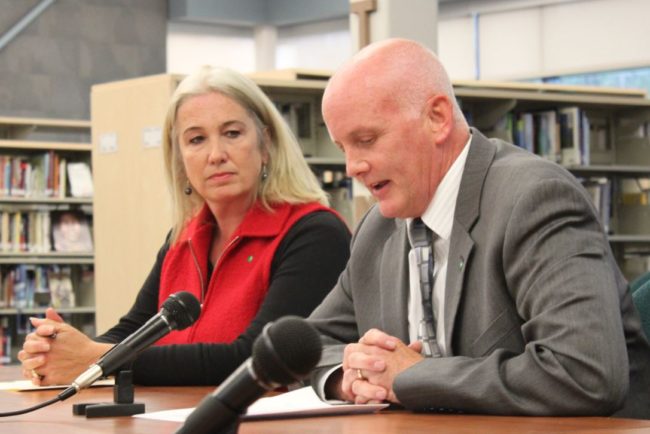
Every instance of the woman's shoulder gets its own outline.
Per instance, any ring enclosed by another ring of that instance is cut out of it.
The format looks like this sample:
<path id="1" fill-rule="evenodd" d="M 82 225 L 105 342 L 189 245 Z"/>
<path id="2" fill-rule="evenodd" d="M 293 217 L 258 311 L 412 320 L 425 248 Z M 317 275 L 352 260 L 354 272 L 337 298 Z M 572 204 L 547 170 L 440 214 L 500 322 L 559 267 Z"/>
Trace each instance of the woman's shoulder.
<path id="1" fill-rule="evenodd" d="M 349 248 L 351 237 L 349 228 L 339 215 L 326 208 L 322 208 L 308 213 L 296 220 L 284 236 L 276 253 L 276 259 L 287 252 L 301 252 L 300 255 L 308 255 L 316 253 L 324 257 L 327 251 L 337 255 L 349 255 Z"/>
<path id="2" fill-rule="evenodd" d="M 310 212 L 301 217 L 296 223 L 296 225 L 301 225 L 304 227 L 321 227 L 321 226 L 334 228 L 338 230 L 343 230 L 349 233 L 349 229 L 340 215 L 335 210 L 324 208 L 322 209 L 318 209 Z"/>
<path id="3" fill-rule="evenodd" d="M 310 203 L 293 205 L 294 209 L 300 216 L 294 223 L 293 227 L 312 228 L 327 227 L 349 233 L 350 231 L 342 216 L 334 209 L 316 202 L 312 202 Z"/>
<path id="4" fill-rule="evenodd" d="M 321 259 L 335 257 L 347 261 L 350 251 L 350 230 L 340 217 L 325 207 L 321 207 L 306 214 L 296 220 L 283 237 L 275 253 L 274 260 L 275 265 L 282 263 L 289 257 L 293 258 L 300 263 L 307 261 L 315 254 Z"/>
<path id="5" fill-rule="evenodd" d="M 304 243 L 315 245 L 325 245 L 329 244 L 349 246 L 351 235 L 349 228 L 336 211 L 323 206 L 319 206 L 308 211 L 295 220 L 285 234 L 283 238 L 282 245 L 290 245 L 297 242 L 302 245 Z"/>
<path id="6" fill-rule="evenodd" d="M 281 221 L 283 226 L 290 230 L 296 227 L 314 227 L 325 226 L 340 227 L 349 232 L 343 219 L 336 210 L 318 202 L 312 202 L 293 204 L 286 203 L 276 203 L 271 205 L 272 211 L 268 214 L 268 218 L 276 222 Z"/>

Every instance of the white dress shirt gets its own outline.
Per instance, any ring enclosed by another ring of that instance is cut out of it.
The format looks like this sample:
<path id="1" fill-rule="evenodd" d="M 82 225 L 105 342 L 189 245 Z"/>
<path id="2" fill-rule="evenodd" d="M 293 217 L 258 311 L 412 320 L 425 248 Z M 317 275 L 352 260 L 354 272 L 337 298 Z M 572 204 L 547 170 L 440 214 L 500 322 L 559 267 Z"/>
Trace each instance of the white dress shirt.
<path id="1" fill-rule="evenodd" d="M 443 178 L 427 208 L 421 218 L 427 227 L 433 231 L 434 235 L 433 247 L 434 261 L 433 308 L 436 321 L 436 338 L 438 346 L 443 356 L 447 356 L 447 344 L 445 340 L 444 313 L 444 304 L 446 288 L 446 280 L 451 232 L 458 193 L 471 139 L 471 135 L 469 140 L 458 157 Z M 418 339 L 418 326 L 423 316 L 423 311 L 419 277 L 415 253 L 412 249 L 408 255 L 409 265 L 409 293 L 408 308 L 409 338 L 412 343 Z M 410 227 L 413 219 L 407 219 L 407 223 Z M 409 243 L 413 245 L 409 232 Z"/>

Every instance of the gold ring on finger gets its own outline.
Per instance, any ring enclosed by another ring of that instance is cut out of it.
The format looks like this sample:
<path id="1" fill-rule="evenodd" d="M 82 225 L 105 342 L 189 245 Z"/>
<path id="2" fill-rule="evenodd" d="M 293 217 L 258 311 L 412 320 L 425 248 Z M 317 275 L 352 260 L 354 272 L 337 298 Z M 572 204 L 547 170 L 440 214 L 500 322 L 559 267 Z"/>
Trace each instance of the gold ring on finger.
<path id="1" fill-rule="evenodd" d="M 41 379 L 44 377 L 37 373 L 35 369 L 31 369 L 31 374 L 34 379 Z"/>
<path id="2" fill-rule="evenodd" d="M 366 380 L 367 380 L 365 376 L 363 374 L 361 370 L 362 369 L 356 369 L 356 375 L 357 379 L 365 381 Z"/>

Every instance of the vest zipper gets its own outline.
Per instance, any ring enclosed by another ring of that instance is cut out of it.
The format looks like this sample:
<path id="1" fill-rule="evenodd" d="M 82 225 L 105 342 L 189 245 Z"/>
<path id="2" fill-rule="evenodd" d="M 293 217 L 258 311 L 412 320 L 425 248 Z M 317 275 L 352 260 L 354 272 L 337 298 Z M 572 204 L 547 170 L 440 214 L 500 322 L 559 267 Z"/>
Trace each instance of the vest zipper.
<path id="1" fill-rule="evenodd" d="M 201 298 L 200 302 L 202 307 L 205 300 L 205 296 L 207 291 L 206 283 L 204 280 L 199 263 L 191 242 L 191 239 L 188 239 L 187 241 L 194 264 L 199 276 L 201 287 Z M 233 244 L 241 237 L 237 236 L 227 244 L 219 258 L 213 269 L 213 274 L 215 273 L 223 257 Z"/>
<path id="2" fill-rule="evenodd" d="M 200 303 L 202 309 L 205 297 L 205 282 L 195 253 L 190 239 L 188 238 L 187 243 L 191 253 L 191 255 L 199 277 L 201 288 L 201 296 Z"/>
<path id="3" fill-rule="evenodd" d="M 231 247 L 233 245 L 238 241 L 240 237 L 239 236 L 235 236 L 225 247 L 223 251 L 219 257 L 213 269 L 213 275 L 215 271 L 216 271 L 224 256 L 228 251 Z"/>

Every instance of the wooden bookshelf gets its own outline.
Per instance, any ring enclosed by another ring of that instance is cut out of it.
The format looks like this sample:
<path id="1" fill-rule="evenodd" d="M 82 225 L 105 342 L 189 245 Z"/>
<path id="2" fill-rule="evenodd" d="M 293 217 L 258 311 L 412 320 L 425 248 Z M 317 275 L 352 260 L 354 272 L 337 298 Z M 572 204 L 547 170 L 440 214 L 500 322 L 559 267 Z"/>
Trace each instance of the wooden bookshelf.
<path id="1" fill-rule="evenodd" d="M 92 219 L 93 199 L 89 197 L 74 197 L 70 195 L 66 172 L 66 163 L 81 161 L 90 163 L 92 147 L 90 142 L 91 122 L 86 120 L 11 117 L 3 116 L 0 120 L 0 152 L 4 166 L 0 169 L 3 177 L 0 181 L 0 215 L 7 213 L 30 216 L 34 211 L 50 216 L 51 212 L 82 211 Z M 58 309 L 65 319 L 89 333 L 94 333 L 95 325 L 94 289 L 92 276 L 94 265 L 94 252 L 62 252 L 54 251 L 51 235 L 51 223 L 48 217 L 48 226 L 42 226 L 43 245 L 33 246 L 32 229 L 16 232 L 13 226 L 0 227 L 0 336 L 2 340 L 0 359 L 3 363 L 15 363 L 17 352 L 29 328 L 26 318 L 31 315 L 43 315 L 48 303 L 56 299 L 49 297 L 49 270 L 58 273 L 62 269 L 69 270 L 75 298 L 79 304 Z M 43 191 L 32 190 L 36 185 L 35 172 L 41 169 L 38 158 L 45 155 L 52 158 L 52 162 L 48 161 Z M 28 277 L 19 294 L 16 282 L 8 283 L 19 270 Z M 7 242 L 8 233 L 1 233 L 8 228 L 13 236 L 19 232 L 25 236 L 25 240 Z M 73 282 L 72 276 L 80 276 L 84 273 L 83 283 L 79 281 Z M 17 172 L 20 167 L 20 182 L 12 178 Z M 38 300 L 33 296 L 33 292 L 41 292 Z M 38 275 L 40 280 L 38 284 L 31 280 Z"/>

